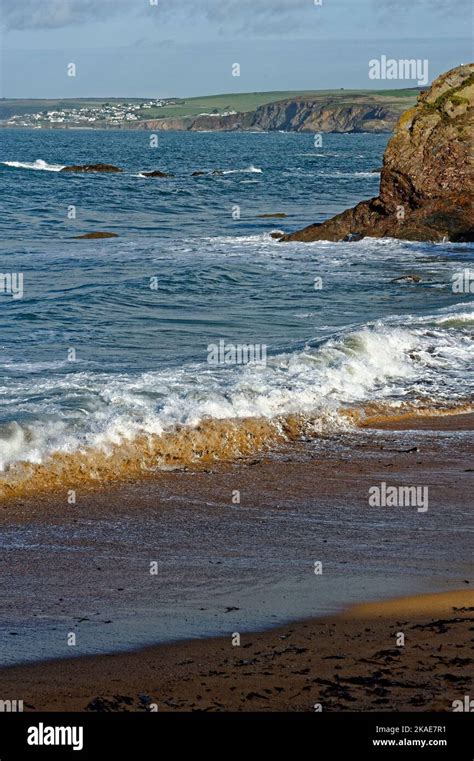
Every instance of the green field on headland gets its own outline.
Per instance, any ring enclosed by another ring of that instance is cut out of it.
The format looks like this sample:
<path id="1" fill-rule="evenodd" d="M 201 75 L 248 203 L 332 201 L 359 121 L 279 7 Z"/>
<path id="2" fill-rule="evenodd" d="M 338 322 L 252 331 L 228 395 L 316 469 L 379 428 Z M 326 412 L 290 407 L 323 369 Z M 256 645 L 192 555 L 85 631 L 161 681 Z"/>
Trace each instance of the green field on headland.
<path id="1" fill-rule="evenodd" d="M 326 96 L 330 98 L 350 98 L 354 96 L 375 95 L 392 98 L 405 97 L 414 97 L 414 89 L 396 90 L 339 90 L 278 91 L 254 93 L 226 94 L 183 99 L 178 105 L 152 109 L 147 113 L 147 118 L 163 118 L 193 116 L 197 116 L 204 113 L 235 111 L 242 113 L 253 111 L 264 105 L 284 100 L 292 100 L 300 98 L 320 98 Z"/>
<path id="2" fill-rule="evenodd" d="M 80 121 L 89 121 L 91 126 L 102 126 L 113 123 L 154 119 L 185 118 L 211 114 L 248 113 L 271 103 L 304 99 L 316 101 L 320 103 L 325 101 L 348 105 L 354 101 L 358 102 L 362 99 L 379 100 L 380 104 L 393 103 L 401 100 L 405 108 L 410 98 L 414 100 L 419 88 L 384 90 L 312 90 L 233 93 L 187 98 L 86 98 L 70 99 L 66 98 L 54 99 L 0 99 L 0 121 L 10 121 L 14 117 L 25 118 L 27 122 L 32 121 L 33 114 L 37 125 L 73 123 L 75 114 L 82 114 Z M 50 113 L 66 112 L 62 122 L 58 122 L 58 116 L 50 117 Z M 126 112 L 131 109 L 132 115 L 127 119 Z M 33 126 L 28 123 L 11 126 Z"/>

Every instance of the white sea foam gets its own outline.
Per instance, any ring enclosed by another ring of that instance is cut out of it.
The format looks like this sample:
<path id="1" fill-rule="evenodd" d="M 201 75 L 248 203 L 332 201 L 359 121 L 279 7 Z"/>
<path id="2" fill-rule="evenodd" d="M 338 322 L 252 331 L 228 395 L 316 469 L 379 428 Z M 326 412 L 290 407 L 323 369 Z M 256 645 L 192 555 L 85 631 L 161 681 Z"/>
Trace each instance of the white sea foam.
<path id="1" fill-rule="evenodd" d="M 244 173 L 256 173 L 260 174 L 264 171 L 263 170 L 252 165 L 248 167 L 243 169 L 239 169 L 225 170 L 223 172 L 224 175 Z"/>
<path id="2" fill-rule="evenodd" d="M 345 172 L 337 170 L 331 172 L 323 171 L 320 173 L 326 177 L 337 178 L 352 178 L 356 177 L 373 178 L 380 178 L 380 172 L 366 172 L 362 171 L 354 172 Z"/>
<path id="3" fill-rule="evenodd" d="M 428 316 L 391 317 L 346 331 L 303 348 L 268 357 L 267 367 L 216 367 L 205 364 L 193 364 L 136 374 L 107 375 L 82 371 L 60 377 L 22 379 L 15 391 L 23 403 L 18 407 L 28 411 L 29 423 L 9 423 L 0 432 L 0 465 L 2 469 L 19 460 L 37 463 L 54 452 L 69 453 L 92 447 L 102 451 L 144 435 L 159 435 L 173 430 L 177 425 L 194 426 L 206 420 L 257 418 L 273 419 L 294 414 L 330 416 L 342 426 L 341 408 L 372 402 L 390 403 L 396 406 L 406 401 L 440 404 L 466 401 L 471 386 L 474 349 L 470 327 L 474 322 L 474 305 L 465 304 Z M 9 390 L 0 388 L 0 395 Z"/>
<path id="4" fill-rule="evenodd" d="M 36 161 L 32 162 L 28 162 L 8 161 L 2 162 L 4 165 L 16 168 L 33 170 L 42 171 L 57 172 L 61 171 L 64 167 L 64 165 L 54 164 L 49 164 L 45 161 L 41 159 L 37 159 Z"/>

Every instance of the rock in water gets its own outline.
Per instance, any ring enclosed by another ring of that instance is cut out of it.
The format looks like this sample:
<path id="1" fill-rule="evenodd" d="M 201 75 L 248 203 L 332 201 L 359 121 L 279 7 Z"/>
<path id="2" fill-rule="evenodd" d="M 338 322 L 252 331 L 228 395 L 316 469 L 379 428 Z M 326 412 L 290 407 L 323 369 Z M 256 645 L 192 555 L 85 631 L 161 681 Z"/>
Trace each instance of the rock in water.
<path id="1" fill-rule="evenodd" d="M 101 172 L 111 173 L 114 172 L 122 172 L 123 170 L 113 165 L 105 164 L 93 164 L 91 165 L 77 165 L 67 166 L 60 170 L 62 172 L 90 173 Z"/>
<path id="2" fill-rule="evenodd" d="M 456 68 L 438 77 L 429 90 L 419 96 L 417 104 L 403 114 L 385 151 L 379 195 L 320 224 L 315 224 L 294 233 L 283 236 L 281 241 L 354 240 L 366 236 L 428 241 L 474 241 L 473 213 L 474 203 L 474 169 L 470 149 L 472 145 L 474 121 L 474 63 Z"/>
<path id="3" fill-rule="evenodd" d="M 288 214 L 279 212 L 277 213 L 268 213 L 257 215 L 257 218 L 265 219 L 280 218 L 286 218 Z"/>
<path id="4" fill-rule="evenodd" d="M 144 172 L 140 173 L 145 177 L 154 178 L 167 178 L 174 177 L 174 175 L 172 174 L 162 172 L 158 170 L 153 170 L 155 171 L 148 172 Z"/>
<path id="5" fill-rule="evenodd" d="M 401 282 L 402 283 L 417 283 L 421 282 L 421 278 L 419 275 L 415 274 L 411 274 L 407 275 L 401 276 L 391 280 L 390 282 L 395 283 Z"/>
<path id="6" fill-rule="evenodd" d="M 96 231 L 98 232 L 91 232 L 78 236 L 74 236 L 73 235 L 74 239 L 83 240 L 99 239 L 114 238 L 118 237 L 118 234 L 109 232 Z"/>

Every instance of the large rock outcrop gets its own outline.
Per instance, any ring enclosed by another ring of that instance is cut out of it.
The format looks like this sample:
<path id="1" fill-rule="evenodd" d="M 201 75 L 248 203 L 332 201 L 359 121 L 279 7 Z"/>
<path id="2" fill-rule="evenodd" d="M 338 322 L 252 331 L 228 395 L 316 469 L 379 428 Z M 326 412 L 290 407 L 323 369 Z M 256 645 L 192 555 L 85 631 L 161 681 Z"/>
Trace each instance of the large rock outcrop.
<path id="1" fill-rule="evenodd" d="M 99 163 L 101 164 L 79 165 L 65 166 L 59 171 L 63 172 L 86 173 L 118 173 L 124 171 L 121 169 L 113 165 L 105 164 Z"/>
<path id="2" fill-rule="evenodd" d="M 152 178 L 156 178 L 165 179 L 174 177 L 174 175 L 169 173 L 166 173 L 159 170 L 152 170 L 154 171 L 146 172 L 141 172 L 142 177 Z"/>
<path id="3" fill-rule="evenodd" d="M 398 238 L 412 240 L 439 240 L 463 241 L 474 240 L 473 214 L 474 204 L 474 167 L 472 154 L 474 119 L 474 63 L 456 68 L 438 77 L 429 90 L 419 96 L 417 104 L 402 115 L 385 151 L 379 195 L 320 224 L 314 224 L 302 230 L 282 237 L 281 241 L 356 240 L 365 236 Z"/>

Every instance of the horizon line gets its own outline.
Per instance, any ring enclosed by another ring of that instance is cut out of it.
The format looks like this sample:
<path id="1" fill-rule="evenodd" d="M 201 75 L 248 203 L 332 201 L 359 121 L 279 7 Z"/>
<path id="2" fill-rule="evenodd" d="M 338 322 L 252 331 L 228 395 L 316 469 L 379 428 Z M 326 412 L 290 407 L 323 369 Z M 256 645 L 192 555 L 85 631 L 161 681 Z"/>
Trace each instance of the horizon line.
<path id="1" fill-rule="evenodd" d="M 257 95 L 272 94 L 283 92 L 294 93 L 315 93 L 338 92 L 342 91 L 349 92 L 371 92 L 412 91 L 422 90 L 431 86 L 431 83 L 426 85 L 417 85 L 410 87 L 376 88 L 347 88 L 343 87 L 314 89 L 262 90 L 251 90 L 231 93 L 227 92 L 202 95 L 182 96 L 177 95 L 171 96 L 143 95 L 145 96 L 112 96 L 108 95 L 100 96 L 71 96 L 29 97 L 30 96 L 16 97 L 0 96 L 0 101 L 33 100 L 45 101 L 48 100 L 124 100 L 128 98 L 130 100 L 170 100 L 174 99 L 185 100 L 196 100 L 201 98 L 224 97 L 232 97 L 253 94 Z"/>

